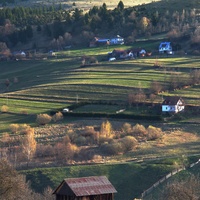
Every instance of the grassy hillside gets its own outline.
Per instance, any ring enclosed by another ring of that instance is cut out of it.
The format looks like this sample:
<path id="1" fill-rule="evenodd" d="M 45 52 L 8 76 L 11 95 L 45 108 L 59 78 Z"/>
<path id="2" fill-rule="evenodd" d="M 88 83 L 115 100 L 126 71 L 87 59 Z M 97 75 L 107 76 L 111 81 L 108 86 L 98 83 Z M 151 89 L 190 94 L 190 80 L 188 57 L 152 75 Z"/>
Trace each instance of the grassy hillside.
<path id="1" fill-rule="evenodd" d="M 52 57 L 45 60 L 21 60 L 17 61 L 1 62 L 0 68 L 1 72 L 0 77 L 0 108 L 4 105 L 8 105 L 8 112 L 13 114 L 0 115 L 1 120 L 0 129 L 4 132 L 8 128 L 10 123 L 19 122 L 19 117 L 21 122 L 35 124 L 35 116 L 28 117 L 20 114 L 31 114 L 48 113 L 52 110 L 58 110 L 68 106 L 77 102 L 83 102 L 88 101 L 92 102 L 99 101 L 103 101 L 109 104 L 118 103 L 124 106 L 111 108 L 101 107 L 102 112 L 106 112 L 111 109 L 113 113 L 118 109 L 122 109 L 128 102 L 128 95 L 133 94 L 141 90 L 148 96 L 150 92 L 149 88 L 153 80 L 161 84 L 170 84 L 172 76 L 176 76 L 179 80 L 183 80 L 188 76 L 192 69 L 200 69 L 199 61 L 199 57 L 189 56 L 185 56 L 159 57 L 153 54 L 152 57 L 142 58 L 131 60 L 121 60 L 113 62 L 108 62 L 107 53 L 115 49 L 124 49 L 131 48 L 131 46 L 111 46 L 107 47 L 77 49 L 73 49 L 66 51 L 57 52 L 56 57 Z M 200 105 L 200 91 L 199 84 L 179 90 L 167 91 L 159 94 L 155 101 L 160 104 L 165 95 L 179 96 L 183 97 L 186 104 L 196 105 Z M 154 51 L 158 48 L 159 41 L 154 40 L 137 42 L 133 46 L 133 48 L 142 47 L 149 50 Z M 94 57 L 98 60 L 98 64 L 86 66 L 82 67 L 82 56 Z M 156 62 L 163 67 L 159 68 L 153 67 Z M 4 81 L 9 80 L 9 85 L 7 88 Z M 96 112 L 90 107 L 91 112 Z M 151 102 L 148 98 L 146 102 Z M 128 113 L 131 114 L 131 109 Z"/>
<path id="2" fill-rule="evenodd" d="M 109 49 L 101 48 L 102 49 L 95 48 L 82 51 L 78 50 L 70 50 L 70 52 L 61 52 L 56 59 L 52 59 L 40 61 L 35 60 L 2 62 L 0 67 L 1 71 L 0 77 L 2 92 L 0 95 L 1 99 L 1 105 L 5 103 L 8 99 L 10 108 L 14 103 L 16 110 L 18 106 L 17 100 L 13 103 L 11 99 L 29 100 L 30 102 L 29 107 L 35 101 L 39 101 L 31 107 L 37 108 L 44 107 L 44 101 L 47 102 L 55 103 L 55 108 L 60 106 L 64 103 L 68 104 L 76 102 L 78 96 L 78 101 L 90 101 L 99 100 L 121 102 L 127 102 L 128 94 L 135 92 L 139 89 L 143 89 L 146 94 L 150 93 L 149 89 L 152 81 L 157 81 L 161 84 L 170 84 L 172 76 L 177 76 L 179 80 L 184 80 L 194 68 L 199 69 L 199 57 L 167 57 L 157 58 L 155 56 L 143 59 L 127 60 L 123 60 L 112 62 L 102 61 L 102 59 L 108 60 L 106 55 Z M 162 95 L 180 95 L 185 98 L 186 104 L 200 105 L 199 95 L 199 85 L 196 86 L 174 91 L 168 91 Z M 83 67 L 81 67 L 81 56 L 90 55 L 95 56 L 100 64 Z M 10 84 L 7 89 L 4 83 L 5 79 L 10 79 Z M 159 63 L 163 66 L 159 69 L 154 67 L 154 63 Z M 29 102 L 23 101 L 23 108 Z M 46 106 L 52 109 L 52 105 Z M 17 78 L 17 82 L 12 81 Z M 160 96 L 160 101 L 162 101 L 161 94 Z M 38 105 L 40 101 L 42 105 Z M 34 111 L 30 108 L 30 112 Z M 59 105 L 56 103 L 62 103 Z"/>
<path id="3" fill-rule="evenodd" d="M 153 55 L 150 57 L 131 60 L 121 60 L 113 62 L 108 62 L 107 53 L 116 48 L 124 49 L 131 48 L 126 46 L 112 47 L 106 48 L 104 47 L 73 50 L 58 52 L 56 57 L 51 58 L 44 60 L 24 60 L 5 62 L 1 62 L 0 71 L 1 69 L 0 80 L 0 107 L 7 104 L 9 112 L 19 114 L 31 114 L 48 113 L 52 110 L 58 110 L 68 106 L 77 102 L 93 101 L 102 101 L 110 103 L 119 103 L 125 105 L 128 103 L 128 94 L 133 94 L 142 89 L 147 96 L 150 94 L 150 86 L 153 80 L 161 84 L 170 84 L 172 75 L 182 81 L 188 76 L 192 69 L 200 69 L 199 61 L 199 57 L 189 56 L 182 57 L 178 56 L 166 57 L 160 57 Z M 186 105 L 200 105 L 200 93 L 199 84 L 179 90 L 165 91 L 157 96 L 156 102 L 161 103 L 162 99 L 165 95 L 180 96 L 184 98 Z M 153 51 L 157 48 L 159 42 L 151 41 L 153 42 L 137 42 L 132 48 L 140 46 Z M 82 56 L 93 56 L 99 61 L 96 65 L 81 66 Z M 159 63 L 162 68 L 155 68 L 154 63 Z M 8 124 L 12 123 L 13 115 L 8 120 Z M 9 80 L 9 85 L 7 88 L 4 81 Z"/>
<path id="4" fill-rule="evenodd" d="M 42 192 L 48 185 L 55 189 L 64 178 L 90 176 L 103 175 L 107 176 L 118 192 L 115 196 L 115 200 L 131 200 L 135 197 L 139 197 L 145 188 L 147 188 L 174 168 L 173 166 L 161 165 L 147 165 L 143 166 L 139 164 L 129 163 L 125 164 L 107 165 L 80 166 L 76 166 L 60 168 L 53 168 L 37 169 L 25 171 L 21 172 L 27 175 L 27 180 L 31 180 L 32 186 L 37 192 Z"/>
<path id="5" fill-rule="evenodd" d="M 162 191 L 165 189 L 166 185 L 171 183 L 176 182 L 174 183 L 179 182 L 185 180 L 186 180 L 186 178 L 191 176 L 192 175 L 196 176 L 194 177 L 199 177 L 200 167 L 199 163 L 198 165 L 194 166 L 193 168 L 189 168 L 185 170 L 184 170 L 168 179 L 168 180 L 156 188 L 148 195 L 143 199 L 146 200 L 159 199 L 160 196 Z"/>

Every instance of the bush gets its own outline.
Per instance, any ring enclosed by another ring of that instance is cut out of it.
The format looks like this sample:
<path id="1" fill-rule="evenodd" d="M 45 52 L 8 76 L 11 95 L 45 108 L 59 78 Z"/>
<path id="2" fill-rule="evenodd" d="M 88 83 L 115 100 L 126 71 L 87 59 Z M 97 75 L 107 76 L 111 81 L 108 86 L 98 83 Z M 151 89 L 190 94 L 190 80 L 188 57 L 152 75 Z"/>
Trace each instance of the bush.
<path id="1" fill-rule="evenodd" d="M 27 134 L 28 131 L 31 127 L 30 126 L 26 124 L 22 124 L 21 126 L 20 124 L 19 131 L 21 134 Z"/>
<path id="2" fill-rule="evenodd" d="M 123 152 L 123 148 L 122 143 L 116 142 L 114 142 L 110 144 L 106 143 L 101 146 L 101 149 L 104 154 L 109 155 L 118 155 L 118 154 Z"/>
<path id="3" fill-rule="evenodd" d="M 138 124 L 136 124 L 132 129 L 134 137 L 135 136 L 143 136 L 141 137 L 146 136 L 147 132 L 146 128 L 142 125 Z"/>
<path id="4" fill-rule="evenodd" d="M 76 138 L 74 142 L 78 145 L 81 146 L 86 145 L 86 138 L 82 136 L 80 136 Z"/>
<path id="5" fill-rule="evenodd" d="M 122 127 L 122 131 L 126 134 L 130 134 L 132 132 L 132 128 L 131 124 L 127 123 L 124 123 Z"/>
<path id="6" fill-rule="evenodd" d="M 52 118 L 52 119 L 54 122 L 61 121 L 63 118 L 63 114 L 60 112 L 55 113 Z"/>
<path id="7" fill-rule="evenodd" d="M 127 136 L 122 139 L 121 140 L 122 145 L 125 152 L 133 150 L 136 146 L 137 146 L 138 142 L 135 137 L 131 136 Z"/>
<path id="8" fill-rule="evenodd" d="M 8 106 L 4 105 L 1 107 L 1 112 L 5 113 L 8 112 L 9 108 Z"/>
<path id="9" fill-rule="evenodd" d="M 147 134 L 148 132 L 147 137 L 147 139 L 150 140 L 155 140 L 161 137 L 162 135 L 163 134 L 161 129 L 160 128 L 156 128 L 156 127 L 150 125 L 147 129 Z"/>
<path id="10" fill-rule="evenodd" d="M 9 127 L 12 133 L 17 133 L 19 131 L 19 127 L 21 127 L 17 124 L 11 124 Z"/>
<path id="11" fill-rule="evenodd" d="M 47 124 L 51 122 L 52 117 L 47 114 L 40 114 L 38 115 L 37 116 L 36 122 L 40 125 L 44 125 Z"/>

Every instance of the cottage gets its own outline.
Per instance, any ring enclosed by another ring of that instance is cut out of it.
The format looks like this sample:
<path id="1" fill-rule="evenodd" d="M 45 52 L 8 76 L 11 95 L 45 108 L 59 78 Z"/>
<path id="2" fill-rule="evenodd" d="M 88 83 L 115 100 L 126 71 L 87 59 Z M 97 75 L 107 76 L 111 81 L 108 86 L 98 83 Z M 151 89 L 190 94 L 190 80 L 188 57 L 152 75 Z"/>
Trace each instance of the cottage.
<path id="1" fill-rule="evenodd" d="M 172 53 L 172 49 L 171 42 L 162 42 L 161 44 L 160 42 L 159 49 L 159 53 L 166 53 L 170 54 L 171 51 Z"/>
<path id="2" fill-rule="evenodd" d="M 166 97 L 162 104 L 162 112 L 166 112 L 177 113 L 184 110 L 185 106 L 185 104 L 182 98 L 178 97 L 174 96 L 176 97 Z"/>
<path id="3" fill-rule="evenodd" d="M 120 37 L 122 36 L 117 35 L 116 37 L 110 39 L 110 45 L 114 45 L 118 44 L 123 45 L 124 43 L 124 38 Z"/>
<path id="4" fill-rule="evenodd" d="M 117 191 L 109 181 L 106 176 L 90 176 L 92 177 L 72 178 L 68 178 L 63 180 L 53 193 L 55 196 L 56 194 L 56 200 L 114 200 L 114 195 Z"/>
<path id="5" fill-rule="evenodd" d="M 92 47 L 100 46 L 105 45 L 120 45 L 124 44 L 124 38 L 120 37 L 122 36 L 117 35 L 116 37 L 108 38 L 102 38 L 94 37 L 94 39 L 90 42 L 89 46 Z"/>

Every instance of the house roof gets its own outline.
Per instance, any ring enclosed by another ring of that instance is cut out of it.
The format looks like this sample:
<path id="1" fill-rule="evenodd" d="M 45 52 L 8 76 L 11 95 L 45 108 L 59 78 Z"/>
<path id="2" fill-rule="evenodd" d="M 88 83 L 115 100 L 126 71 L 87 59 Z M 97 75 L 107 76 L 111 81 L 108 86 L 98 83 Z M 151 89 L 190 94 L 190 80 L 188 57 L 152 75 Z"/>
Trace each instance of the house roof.
<path id="1" fill-rule="evenodd" d="M 176 105 L 177 104 L 180 99 L 181 101 L 184 105 L 184 102 L 181 97 L 176 96 L 172 96 L 170 97 L 166 97 L 162 104 L 163 105 Z"/>
<path id="2" fill-rule="evenodd" d="M 60 193 L 59 192 L 59 191 L 64 183 L 66 183 L 72 191 L 77 197 L 79 196 L 83 196 L 98 195 L 103 194 L 116 193 L 117 191 L 109 181 L 106 176 L 91 176 L 91 177 L 73 178 L 68 178 L 63 180 L 63 181 L 57 188 L 53 193 L 54 194 Z"/>

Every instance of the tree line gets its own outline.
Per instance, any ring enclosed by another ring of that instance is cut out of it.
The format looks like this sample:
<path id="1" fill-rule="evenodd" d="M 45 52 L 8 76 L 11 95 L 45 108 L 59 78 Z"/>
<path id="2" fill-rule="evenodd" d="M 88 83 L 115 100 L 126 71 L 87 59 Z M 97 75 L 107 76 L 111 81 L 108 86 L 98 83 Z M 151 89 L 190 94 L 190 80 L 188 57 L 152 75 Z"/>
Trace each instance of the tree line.
<path id="1" fill-rule="evenodd" d="M 134 7 L 125 8 L 123 3 L 121 0 L 115 9 L 111 10 L 108 9 L 106 3 L 99 7 L 95 6 L 85 13 L 82 9 L 76 8 L 69 10 L 64 10 L 62 6 L 58 6 L 31 8 L 18 7 L 14 8 L 4 8 L 0 10 L 0 41 L 5 42 L 10 47 L 15 46 L 18 42 L 27 43 L 32 39 L 34 30 L 38 33 L 42 33 L 39 37 L 46 37 L 55 41 L 51 44 L 64 47 L 69 41 L 65 41 L 65 35 L 70 36 L 70 43 L 77 44 L 88 45 L 89 41 L 95 36 L 122 35 L 126 40 L 126 42 L 131 43 L 139 36 L 149 37 L 153 34 L 165 32 L 168 32 L 168 37 L 173 41 L 177 41 L 190 38 L 192 45 L 199 44 L 200 40 L 199 35 L 200 29 L 198 28 L 199 18 L 195 9 L 187 8 L 181 11 L 176 11 L 168 10 L 162 11 L 155 8 L 150 8 L 145 5 Z"/>

